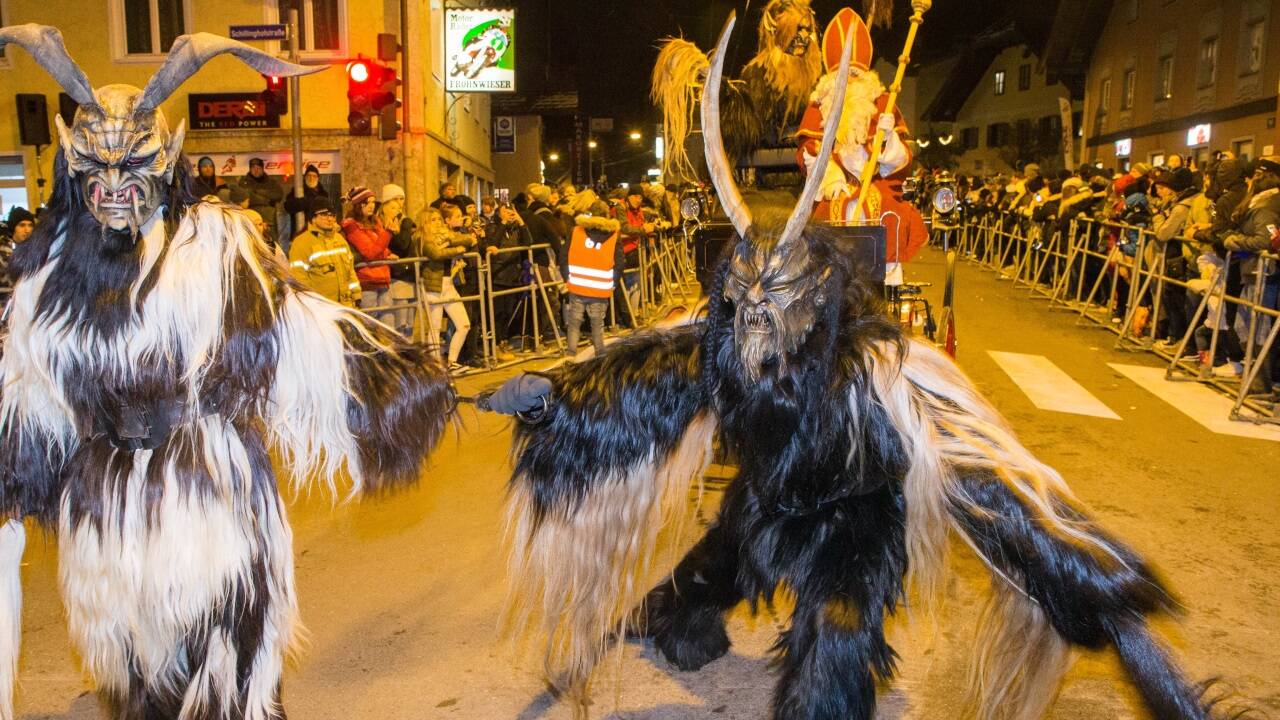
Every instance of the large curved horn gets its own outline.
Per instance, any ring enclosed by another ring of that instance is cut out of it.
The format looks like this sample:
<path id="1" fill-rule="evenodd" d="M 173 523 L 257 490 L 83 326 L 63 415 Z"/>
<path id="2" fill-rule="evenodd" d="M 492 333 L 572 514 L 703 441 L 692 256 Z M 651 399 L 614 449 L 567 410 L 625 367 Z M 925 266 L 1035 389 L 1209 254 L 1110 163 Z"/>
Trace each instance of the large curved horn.
<path id="1" fill-rule="evenodd" d="M 137 111 L 154 110 L 182 84 L 210 60 L 219 55 L 226 54 L 234 55 L 262 74 L 285 77 L 309 74 L 323 70 L 328 66 L 302 66 L 278 59 L 270 54 L 241 42 L 209 33 L 196 33 L 176 38 L 161 68 L 150 78 L 136 106 Z"/>
<path id="2" fill-rule="evenodd" d="M 42 68 L 51 75 L 73 100 L 82 105 L 97 105 L 93 91 L 83 71 L 67 52 L 62 34 L 54 27 L 30 23 L 0 29 L 0 49 L 9 44 L 19 45 L 27 50 Z"/>
<path id="3" fill-rule="evenodd" d="M 739 235 L 745 237 L 752 223 L 751 213 L 744 201 L 733 178 L 731 165 L 725 150 L 721 131 L 720 116 L 720 91 L 728 42 L 736 19 L 736 13 L 731 13 L 720 36 L 704 86 L 701 109 L 701 119 L 704 138 L 704 153 L 713 184 L 717 191 L 722 206 Z"/>
<path id="4" fill-rule="evenodd" d="M 826 118 L 823 137 L 816 160 L 809 174 L 797 205 L 788 219 L 778 243 L 779 247 L 798 238 L 812 215 L 814 202 L 820 189 L 832 151 L 844 106 L 844 101 L 849 77 L 851 53 L 854 43 L 852 26 L 846 35 L 842 57 L 834 87 L 835 96 L 830 116 Z"/>

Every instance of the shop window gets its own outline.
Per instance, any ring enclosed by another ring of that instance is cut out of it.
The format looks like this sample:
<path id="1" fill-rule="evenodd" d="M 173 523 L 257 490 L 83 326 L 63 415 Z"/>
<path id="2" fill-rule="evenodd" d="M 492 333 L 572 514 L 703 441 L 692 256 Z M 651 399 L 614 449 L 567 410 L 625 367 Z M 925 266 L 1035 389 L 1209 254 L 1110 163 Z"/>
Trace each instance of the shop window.
<path id="1" fill-rule="evenodd" d="M 1031 83 L 1031 64 L 1024 64 L 1020 66 L 1019 71 L 1018 87 L 1019 91 L 1026 91 L 1030 89 Z"/>
<path id="2" fill-rule="evenodd" d="M 7 216 L 10 209 L 16 206 L 27 207 L 28 203 L 23 155 L 0 155 L 0 215 Z"/>
<path id="3" fill-rule="evenodd" d="M 1102 80 L 1100 88 L 1099 99 L 1099 113 L 1106 114 L 1110 109 L 1110 103 L 1111 81 L 1110 77 Z"/>
<path id="4" fill-rule="evenodd" d="M 1003 95 L 1005 91 L 1005 72 L 1002 70 L 994 72 L 995 91 L 995 95 Z"/>
<path id="5" fill-rule="evenodd" d="M 191 32 L 189 25 L 191 16 L 190 0 L 112 0 L 112 10 L 117 60 L 123 57 L 145 57 L 164 55 L 178 36 Z"/>
<path id="6" fill-rule="evenodd" d="M 961 139 L 962 149 L 975 149 L 979 147 L 979 128 L 975 127 L 970 127 L 962 129 Z"/>
<path id="7" fill-rule="evenodd" d="M 1123 82 L 1121 104 L 1121 110 L 1128 110 L 1133 107 L 1136 84 L 1136 69 L 1130 69 L 1125 72 Z"/>

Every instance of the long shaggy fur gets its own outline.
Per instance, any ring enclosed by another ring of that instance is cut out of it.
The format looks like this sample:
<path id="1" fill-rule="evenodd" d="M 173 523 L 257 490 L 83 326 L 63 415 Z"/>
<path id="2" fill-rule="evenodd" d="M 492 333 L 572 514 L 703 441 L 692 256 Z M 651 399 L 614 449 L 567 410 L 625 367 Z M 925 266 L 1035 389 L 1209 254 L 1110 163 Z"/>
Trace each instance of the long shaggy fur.
<path id="1" fill-rule="evenodd" d="M 290 532 L 266 446 L 275 443 L 298 477 L 330 484 L 344 465 L 354 479 L 353 489 L 369 491 L 414 481 L 452 410 L 453 395 L 440 362 L 361 313 L 335 305 L 293 283 L 240 209 L 217 203 L 188 204 L 186 162 L 181 161 L 165 208 L 135 233 L 104 231 L 88 213 L 62 159 L 49 213 L 15 259 L 16 283 L 0 369 L 0 509 L 9 517 L 34 516 L 59 531 L 61 581 L 73 639 L 117 718 L 167 717 L 260 720 L 279 716 L 279 687 L 284 655 L 298 631 Z"/>
<path id="2" fill-rule="evenodd" d="M 512 497 L 512 574 L 519 597 L 543 619 L 551 676 L 578 692 L 625 614 L 664 513 L 657 510 L 679 479 L 661 476 L 660 463 L 679 464 L 682 477 L 698 463 L 676 461 L 713 431 L 740 468 L 708 533 L 644 600 L 638 629 L 681 669 L 694 670 L 728 651 L 723 614 L 739 602 L 768 601 L 783 584 L 797 600 L 790 626 L 776 645 L 780 681 L 772 703 L 775 720 L 872 718 L 876 683 L 892 677 L 895 655 L 884 639 L 883 621 L 904 598 L 908 578 L 927 599 L 936 595 L 946 564 L 949 533 L 956 531 L 992 572 L 993 593 L 980 622 L 971 682 L 980 718 L 1022 720 L 1040 716 L 1051 703 L 1070 660 L 1069 648 L 1114 645 L 1149 707 L 1162 718 L 1207 719 L 1212 712 L 1151 633 L 1143 616 L 1170 609 L 1173 600 L 1143 559 L 1092 521 L 1057 472 L 1035 458 L 953 362 L 931 346 L 906 340 L 886 318 L 874 291 L 863 284 L 840 240 L 811 227 L 803 235 L 813 266 L 826 274 L 809 293 L 817 312 L 792 316 L 810 324 L 804 339 L 780 356 L 745 357 L 735 336 L 736 305 L 724 294 L 730 266 L 722 264 L 712 283 L 706 323 L 674 333 L 640 335 L 557 377 L 548 421 L 518 430 L 518 459 Z M 757 249 L 776 231 L 763 215 L 750 233 Z"/>
<path id="3" fill-rule="evenodd" d="M 671 177 L 697 178 L 697 173 L 686 150 L 686 142 L 692 131 L 697 94 L 710 63 L 708 56 L 692 43 L 681 38 L 668 38 L 662 42 L 652 74 L 650 96 L 654 105 L 661 108 L 663 113 L 663 134 L 667 140 L 663 164 L 664 174 Z"/>
<path id="4" fill-rule="evenodd" d="M 518 635 L 533 619 L 545 637 L 547 674 L 563 690 L 580 694 L 592 668 L 644 590 L 658 533 L 672 509 L 678 508 L 707 462 L 716 422 L 707 414 L 697 387 L 696 350 L 700 329 L 694 326 L 617 342 L 604 356 L 563 367 L 554 380 L 560 399 L 543 423 L 517 429 L 518 459 L 508 501 L 509 575 L 512 585 L 508 616 L 512 631 Z"/>
<path id="5" fill-rule="evenodd" d="M 0 720 L 13 720 L 13 689 L 17 671 L 21 634 L 21 616 L 22 594 L 20 570 L 25 544 L 25 532 L 22 522 L 11 519 L 0 526 Z"/>

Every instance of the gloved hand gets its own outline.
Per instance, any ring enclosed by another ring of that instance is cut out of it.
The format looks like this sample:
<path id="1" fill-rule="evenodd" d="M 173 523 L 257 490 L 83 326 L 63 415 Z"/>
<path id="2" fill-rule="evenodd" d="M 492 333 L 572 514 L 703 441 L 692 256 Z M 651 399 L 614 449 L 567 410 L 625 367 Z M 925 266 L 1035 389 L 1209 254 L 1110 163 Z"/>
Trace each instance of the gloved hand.
<path id="1" fill-rule="evenodd" d="M 509 415 L 534 411 L 541 411 L 546 405 L 546 400 L 553 390 L 553 384 L 546 376 L 522 373 L 509 379 L 496 391 L 487 397 L 483 397 L 479 406 L 490 411 Z"/>
<path id="2" fill-rule="evenodd" d="M 896 125 L 896 119 L 894 114 L 888 113 L 881 113 L 878 118 L 877 125 L 877 129 L 887 135 L 893 131 Z"/>

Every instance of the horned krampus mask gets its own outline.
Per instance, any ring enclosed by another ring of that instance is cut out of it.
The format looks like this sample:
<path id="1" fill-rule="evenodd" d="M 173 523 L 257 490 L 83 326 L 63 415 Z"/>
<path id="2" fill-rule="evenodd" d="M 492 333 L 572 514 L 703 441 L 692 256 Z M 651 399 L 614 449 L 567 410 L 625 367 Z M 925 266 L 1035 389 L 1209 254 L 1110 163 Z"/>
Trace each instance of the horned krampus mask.
<path id="1" fill-rule="evenodd" d="M 735 338 L 741 364 L 749 382 L 758 380 L 764 363 L 774 360 L 785 364 L 786 354 L 799 348 L 815 324 L 819 307 L 832 298 L 826 287 L 831 271 L 815 263 L 803 234 L 833 148 L 849 74 L 851 42 L 846 42 L 836 85 L 835 109 L 827 122 L 820 149 L 800 197 L 780 233 L 755 224 L 735 182 L 723 143 L 719 111 L 724 60 L 735 17 L 731 15 L 720 37 L 704 90 L 701 115 L 707 165 L 722 205 L 739 236 L 724 287 L 724 298 L 735 306 Z"/>
<path id="2" fill-rule="evenodd" d="M 80 106 L 69 128 L 60 114 L 54 118 L 70 176 L 76 178 L 89 209 L 100 224 L 113 230 L 136 230 L 149 220 L 163 203 L 181 152 L 186 123 L 171 131 L 159 106 L 183 83 L 213 57 L 230 53 L 265 75 L 286 76 L 308 74 L 325 68 L 294 65 L 239 42 L 207 33 L 178 36 L 160 69 L 151 77 L 144 89 L 115 83 L 92 90 L 84 73 L 68 54 L 60 31 L 53 27 L 29 24 L 0 29 L 0 48 L 10 43 L 23 46 Z"/>

